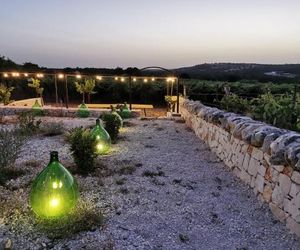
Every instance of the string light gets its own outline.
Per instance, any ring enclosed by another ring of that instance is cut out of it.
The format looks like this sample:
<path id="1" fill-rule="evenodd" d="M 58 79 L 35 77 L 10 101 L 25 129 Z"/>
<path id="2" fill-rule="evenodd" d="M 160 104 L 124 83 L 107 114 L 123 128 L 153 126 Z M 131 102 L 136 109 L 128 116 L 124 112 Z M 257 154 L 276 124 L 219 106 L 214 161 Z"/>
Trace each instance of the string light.
<path id="1" fill-rule="evenodd" d="M 28 73 L 24 73 L 24 76 L 27 77 L 28 77 Z"/>
<path id="2" fill-rule="evenodd" d="M 125 78 L 123 76 L 121 79 L 121 82 L 124 82 L 125 80 Z"/>
<path id="3" fill-rule="evenodd" d="M 61 79 L 63 79 L 64 78 L 64 74 L 58 74 L 58 78 Z"/>
<path id="4" fill-rule="evenodd" d="M 138 80 L 135 78 L 133 78 L 133 82 L 136 82 Z"/>
<path id="5" fill-rule="evenodd" d="M 102 80 L 102 77 L 100 76 L 96 76 L 97 81 L 98 80 Z"/>
<path id="6" fill-rule="evenodd" d="M 113 78 L 117 81 L 118 81 L 118 77 Z"/>
<path id="7" fill-rule="evenodd" d="M 81 79 L 82 76 L 79 74 L 77 74 L 76 77 L 77 79 Z"/>
<path id="8" fill-rule="evenodd" d="M 147 77 L 146 79 L 145 77 L 144 82 L 147 83 L 148 81 Z"/>
<path id="9" fill-rule="evenodd" d="M 45 76 L 43 74 L 39 73 L 35 75 L 39 78 L 43 78 Z"/>
<path id="10" fill-rule="evenodd" d="M 15 72 L 13 72 L 12 75 L 14 77 L 19 77 L 21 75 L 19 73 Z"/>
<path id="11" fill-rule="evenodd" d="M 6 73 L 5 73 L 2 75 L 6 78 L 10 76 Z"/>
<path id="12" fill-rule="evenodd" d="M 152 80 L 153 83 L 155 80 L 154 76 L 151 80 Z"/>

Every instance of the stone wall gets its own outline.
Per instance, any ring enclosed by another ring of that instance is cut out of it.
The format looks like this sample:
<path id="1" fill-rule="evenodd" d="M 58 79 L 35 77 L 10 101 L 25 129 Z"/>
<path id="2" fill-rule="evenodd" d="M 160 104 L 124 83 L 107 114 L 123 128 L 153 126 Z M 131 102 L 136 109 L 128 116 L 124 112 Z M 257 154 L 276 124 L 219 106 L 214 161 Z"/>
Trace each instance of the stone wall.
<path id="1" fill-rule="evenodd" d="M 75 117 L 77 116 L 78 108 L 61 108 L 44 106 L 42 110 L 45 116 L 62 117 Z M 4 106 L 0 106 L 0 114 L 5 116 L 14 115 L 21 113 L 25 111 L 29 111 L 33 109 L 30 107 L 26 107 Z M 99 117 L 102 113 L 110 111 L 107 109 L 89 109 L 91 118 L 92 117 Z M 133 111 L 133 115 L 137 116 L 139 115 L 139 111 Z"/>
<path id="2" fill-rule="evenodd" d="M 193 129 L 197 136 L 207 143 L 211 149 L 233 172 L 237 176 L 251 187 L 260 200 L 267 202 L 274 215 L 282 222 L 286 223 L 287 227 L 300 237 L 300 134 L 298 133 L 273 127 L 261 122 L 252 120 L 251 118 L 223 111 L 218 109 L 205 106 L 199 102 L 181 99 L 180 111 L 188 126 Z"/>

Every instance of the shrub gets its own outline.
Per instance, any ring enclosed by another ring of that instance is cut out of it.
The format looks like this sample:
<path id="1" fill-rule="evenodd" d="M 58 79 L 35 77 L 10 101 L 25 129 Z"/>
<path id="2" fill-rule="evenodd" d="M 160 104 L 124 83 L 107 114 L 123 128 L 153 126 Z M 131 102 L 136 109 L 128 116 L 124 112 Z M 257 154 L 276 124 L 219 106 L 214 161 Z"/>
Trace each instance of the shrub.
<path id="1" fill-rule="evenodd" d="M 64 127 L 62 122 L 51 122 L 49 123 L 48 123 L 41 128 L 41 129 L 43 132 L 45 136 L 54 136 L 63 134 L 64 130 Z"/>
<path id="2" fill-rule="evenodd" d="M 8 171 L 9 168 L 13 168 L 16 161 L 21 151 L 21 149 L 25 141 L 25 137 L 20 134 L 19 131 L 15 130 L 7 130 L 1 129 L 0 132 L 0 184 L 5 182 L 6 179 L 11 178 L 12 178 L 13 171 Z"/>
<path id="3" fill-rule="evenodd" d="M 0 102 L 3 102 L 4 105 L 6 105 L 10 103 L 11 92 L 14 90 L 14 87 L 8 87 L 3 84 L 0 84 Z"/>
<path id="4" fill-rule="evenodd" d="M 34 134 L 38 132 L 40 129 L 41 120 L 36 120 L 36 119 L 33 113 L 29 111 L 25 112 L 23 112 L 18 115 L 18 122 L 19 130 L 22 135 L 29 136 Z"/>
<path id="5" fill-rule="evenodd" d="M 248 110 L 249 106 L 247 99 L 244 99 L 235 94 L 230 94 L 228 95 L 224 95 L 221 101 L 220 102 L 221 107 L 227 111 L 237 113 L 244 113 Z"/>
<path id="6" fill-rule="evenodd" d="M 92 135 L 89 130 L 79 127 L 77 128 L 71 129 L 67 138 L 70 144 L 70 150 L 74 160 L 80 172 L 85 173 L 94 169 L 95 161 L 95 157 L 96 159 L 97 155 L 95 151 L 96 145 L 96 141 L 94 137 Z"/>
<path id="7" fill-rule="evenodd" d="M 108 132 L 112 140 L 112 142 L 115 142 L 118 136 L 120 128 L 121 128 L 122 124 L 122 120 L 120 116 L 117 113 L 113 112 L 111 113 L 104 113 L 101 117 L 104 123 L 106 131 Z"/>

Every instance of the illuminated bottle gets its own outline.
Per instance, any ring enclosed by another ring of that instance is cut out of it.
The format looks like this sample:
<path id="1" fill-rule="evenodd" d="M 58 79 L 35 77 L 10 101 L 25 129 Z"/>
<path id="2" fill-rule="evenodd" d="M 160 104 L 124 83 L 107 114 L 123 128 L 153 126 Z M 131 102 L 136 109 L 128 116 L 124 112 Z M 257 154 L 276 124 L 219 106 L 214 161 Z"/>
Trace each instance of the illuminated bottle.
<path id="1" fill-rule="evenodd" d="M 96 153 L 99 154 L 105 154 L 109 151 L 111 144 L 111 139 L 109 134 L 104 128 L 101 124 L 99 119 L 96 120 L 96 125 L 94 128 L 91 132 L 93 136 L 96 140 Z"/>
<path id="2" fill-rule="evenodd" d="M 131 116 L 131 111 L 128 107 L 127 103 L 125 101 L 123 108 L 121 109 L 119 115 L 120 113 L 121 118 L 126 119 L 130 118 Z"/>
<path id="3" fill-rule="evenodd" d="M 90 115 L 89 109 L 88 108 L 86 104 L 84 103 L 82 103 L 79 107 L 78 111 L 77 113 L 79 117 L 84 118 L 89 117 Z"/>
<path id="4" fill-rule="evenodd" d="M 58 152 L 53 150 L 50 154 L 50 161 L 46 168 L 37 176 L 33 183 L 30 194 L 30 204 L 33 210 L 38 216 L 46 218 L 51 218 L 60 217 L 67 214 L 76 204 L 79 195 L 78 188 L 76 181 L 67 169 L 59 162 L 58 157 Z"/>
<path id="5" fill-rule="evenodd" d="M 39 103 L 38 100 L 35 100 L 35 102 L 33 106 L 32 107 L 33 114 L 36 116 L 40 116 L 44 114 L 43 113 L 42 107 Z"/>

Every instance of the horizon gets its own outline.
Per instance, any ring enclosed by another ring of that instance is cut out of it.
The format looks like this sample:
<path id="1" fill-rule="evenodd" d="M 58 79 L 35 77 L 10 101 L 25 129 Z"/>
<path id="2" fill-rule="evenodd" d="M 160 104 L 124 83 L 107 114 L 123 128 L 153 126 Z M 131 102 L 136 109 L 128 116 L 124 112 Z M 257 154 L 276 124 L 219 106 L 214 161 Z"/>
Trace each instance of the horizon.
<path id="1" fill-rule="evenodd" d="M 250 3 L 241 2 L 237 0 L 222 1 L 214 0 L 210 2 L 191 0 L 187 3 L 177 0 L 142 2 L 135 0 L 124 2 L 118 0 L 102 3 L 92 0 L 88 3 L 76 0 L 70 4 L 66 1 L 55 0 L 47 3 L 32 0 L 21 2 L 4 0 L 1 7 L 1 26 L 0 55 L 4 55 L 19 64 L 31 62 L 43 67 L 52 68 L 78 67 L 82 68 L 91 67 L 98 68 L 135 67 L 140 68 L 151 65 L 156 65 L 169 68 L 189 67 L 206 63 L 284 64 L 300 64 L 300 50 L 300 18 L 297 11 L 300 7 L 300 2 L 295 0 L 289 0 L 285 2 L 267 0 L 261 1 L 255 0 Z"/>

